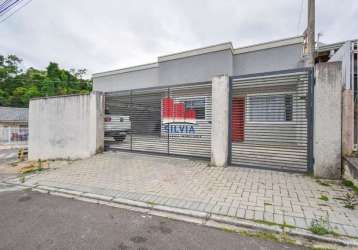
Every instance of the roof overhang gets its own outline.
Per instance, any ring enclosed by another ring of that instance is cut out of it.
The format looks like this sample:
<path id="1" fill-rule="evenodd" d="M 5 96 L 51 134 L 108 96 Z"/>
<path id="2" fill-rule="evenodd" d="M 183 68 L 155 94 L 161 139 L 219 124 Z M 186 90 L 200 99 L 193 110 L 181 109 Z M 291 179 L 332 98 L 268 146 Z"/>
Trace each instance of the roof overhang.
<path id="1" fill-rule="evenodd" d="M 172 60 L 180 59 L 188 57 L 196 56 L 204 54 L 222 51 L 227 50 L 233 51 L 233 46 L 231 42 L 226 42 L 228 43 L 224 43 L 210 46 L 197 49 L 190 50 L 172 54 L 167 55 L 158 57 L 158 63 L 162 62 Z"/>
<path id="2" fill-rule="evenodd" d="M 296 36 L 298 37 L 294 37 L 283 39 L 267 42 L 253 45 L 237 48 L 234 50 L 234 54 L 239 54 L 251 52 L 279 47 L 292 45 L 297 44 L 303 44 L 304 42 L 304 37 L 302 36 Z"/>
<path id="3" fill-rule="evenodd" d="M 239 54 L 279 47 L 297 44 L 303 44 L 304 40 L 304 36 L 297 36 L 268 42 L 234 49 L 232 43 L 230 42 L 223 43 L 205 47 L 176 53 L 162 56 L 158 57 L 158 62 L 136 66 L 124 68 L 116 70 L 109 71 L 97 73 L 93 74 L 93 78 L 103 77 L 112 75 L 149 69 L 158 67 L 159 63 L 167 61 L 179 59 L 211 53 L 223 51 L 228 50 L 233 54 Z"/>
<path id="4" fill-rule="evenodd" d="M 108 76 L 112 75 L 119 74 L 136 71 L 148 69 L 154 68 L 158 67 L 158 63 L 154 62 L 156 63 L 152 63 L 135 66 L 125 68 L 114 70 L 97 73 L 94 73 L 92 77 L 94 78 Z"/>

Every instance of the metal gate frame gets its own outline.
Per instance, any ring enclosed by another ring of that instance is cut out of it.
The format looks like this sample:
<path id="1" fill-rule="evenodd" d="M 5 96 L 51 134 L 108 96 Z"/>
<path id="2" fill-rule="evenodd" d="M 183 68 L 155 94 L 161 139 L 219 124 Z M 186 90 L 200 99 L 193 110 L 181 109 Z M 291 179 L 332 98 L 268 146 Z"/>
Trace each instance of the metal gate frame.
<path id="1" fill-rule="evenodd" d="M 210 100 L 212 95 L 211 88 L 211 81 L 208 82 L 204 82 L 186 83 L 174 85 L 168 85 L 149 87 L 145 88 L 117 91 L 105 92 L 105 104 L 108 95 L 114 95 L 124 93 L 128 93 L 130 98 L 130 105 L 134 104 L 133 103 L 133 93 L 137 91 L 147 91 L 161 89 L 166 91 L 168 97 L 171 97 L 171 91 L 176 89 L 185 88 L 196 87 L 200 88 L 200 87 L 204 88 L 208 86 L 210 87 Z M 133 152 L 145 154 L 165 156 L 171 156 L 183 158 L 196 159 L 209 160 L 210 156 L 206 157 L 204 156 L 196 156 L 185 154 L 180 154 L 170 153 L 170 146 L 171 146 L 169 133 L 166 139 L 167 148 L 166 152 L 158 152 L 142 150 L 133 149 L 133 145 L 132 134 L 130 134 L 131 138 L 130 143 L 130 148 L 120 148 L 110 149 L 112 151 L 116 151 Z M 211 100 L 206 104 L 210 105 L 210 121 L 207 122 L 211 125 L 211 107 L 212 103 Z M 209 148 L 211 148 L 211 134 L 209 134 L 210 138 L 210 143 Z M 109 149 L 105 144 L 105 150 Z M 210 155 L 210 151 L 209 154 Z"/>
<path id="2" fill-rule="evenodd" d="M 302 68 L 286 70 L 266 72 L 234 76 L 230 77 L 229 84 L 229 120 L 229 131 L 228 135 L 229 149 L 228 161 L 229 165 L 236 166 L 251 168 L 277 170 L 287 172 L 301 172 L 294 169 L 284 169 L 270 168 L 259 166 L 248 166 L 236 164 L 232 163 L 232 111 L 233 89 L 233 81 L 239 79 L 249 78 L 253 77 L 281 75 L 292 73 L 307 73 L 308 77 L 308 90 L 307 97 L 308 97 L 306 105 L 307 109 L 306 113 L 307 119 L 307 172 L 313 172 L 314 162 L 313 148 L 314 124 L 314 87 L 315 83 L 314 68 L 308 67 L 310 68 Z"/>

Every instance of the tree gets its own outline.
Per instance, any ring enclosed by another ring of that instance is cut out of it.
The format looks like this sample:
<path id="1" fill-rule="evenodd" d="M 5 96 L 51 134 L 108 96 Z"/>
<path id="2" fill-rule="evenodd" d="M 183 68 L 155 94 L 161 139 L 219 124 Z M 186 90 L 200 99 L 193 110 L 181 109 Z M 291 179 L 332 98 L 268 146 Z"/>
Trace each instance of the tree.
<path id="1" fill-rule="evenodd" d="M 20 67 L 21 59 L 14 55 L 9 55 L 6 57 L 0 54 L 0 106 L 8 106 L 27 107 L 31 98 L 37 97 L 61 95 L 76 94 L 84 94 L 89 93 L 92 89 L 92 81 L 84 78 L 86 74 L 86 69 L 71 69 L 69 70 L 61 69 L 58 64 L 51 61 L 45 70 L 41 70 L 33 68 L 28 68 L 24 73 Z"/>

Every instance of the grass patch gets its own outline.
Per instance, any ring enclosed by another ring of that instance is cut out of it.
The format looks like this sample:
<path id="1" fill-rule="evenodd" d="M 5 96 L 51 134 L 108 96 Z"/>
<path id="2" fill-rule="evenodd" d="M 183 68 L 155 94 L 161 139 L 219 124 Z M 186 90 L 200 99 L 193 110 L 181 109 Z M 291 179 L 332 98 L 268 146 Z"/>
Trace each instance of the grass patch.
<path id="1" fill-rule="evenodd" d="M 311 250 L 336 250 L 332 248 L 318 247 L 312 246 L 314 247 L 310 247 Z"/>
<path id="2" fill-rule="evenodd" d="M 253 220 L 257 223 L 263 224 L 271 226 L 278 226 L 282 228 L 295 228 L 295 226 L 288 224 L 287 225 L 285 221 L 284 224 L 281 224 L 269 221 L 261 220 Z"/>
<path id="3" fill-rule="evenodd" d="M 316 182 L 321 185 L 324 186 L 329 187 L 327 186 L 332 186 L 330 184 L 319 179 L 317 179 Z"/>
<path id="4" fill-rule="evenodd" d="M 342 181 L 342 185 L 346 187 L 351 188 L 355 193 L 356 194 L 358 195 L 358 187 L 354 185 L 354 183 L 353 182 L 349 180 L 343 179 Z"/>
<path id="5" fill-rule="evenodd" d="M 319 219 L 315 219 L 313 220 L 309 229 L 313 234 L 320 235 L 325 235 L 330 234 L 333 232 L 331 231 L 329 223 L 328 218 L 326 218 L 320 217 Z"/>
<path id="6" fill-rule="evenodd" d="M 268 240 L 270 241 L 284 243 L 293 245 L 297 245 L 296 241 L 288 236 L 286 233 L 279 234 L 262 231 L 241 231 L 238 233 L 242 236 L 247 237 L 252 237 L 264 240 Z"/>
<path id="7" fill-rule="evenodd" d="M 323 195 L 321 195 L 319 199 L 324 201 L 328 201 L 329 199 L 327 196 Z"/>
<path id="8" fill-rule="evenodd" d="M 238 233 L 238 231 L 234 229 L 225 227 L 221 228 L 224 232 L 231 233 Z"/>
<path id="9" fill-rule="evenodd" d="M 247 237 L 253 237 L 265 240 L 268 240 L 276 242 L 280 242 L 280 241 L 279 237 L 272 233 L 266 232 L 260 232 L 262 231 L 257 232 L 241 231 L 238 233 L 242 236 Z"/>
<path id="10" fill-rule="evenodd" d="M 146 202 L 147 204 L 153 207 L 153 206 L 157 205 L 157 203 L 150 201 Z"/>

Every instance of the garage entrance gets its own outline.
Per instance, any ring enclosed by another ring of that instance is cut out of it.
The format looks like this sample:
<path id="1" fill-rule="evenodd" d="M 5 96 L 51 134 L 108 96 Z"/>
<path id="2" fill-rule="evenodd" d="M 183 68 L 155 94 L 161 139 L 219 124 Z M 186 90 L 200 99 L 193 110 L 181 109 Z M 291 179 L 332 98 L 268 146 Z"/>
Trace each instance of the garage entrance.
<path id="1" fill-rule="evenodd" d="M 201 83 L 171 87 L 151 88 L 117 92 L 108 92 L 105 96 L 105 148 L 108 150 L 125 150 L 156 153 L 199 157 L 206 158 L 210 158 L 211 138 L 211 83 Z"/>
<path id="2" fill-rule="evenodd" d="M 231 83 L 231 163 L 236 165 L 263 168 L 300 171 L 306 171 L 312 166 L 313 96 L 313 71 L 309 69 L 294 70 L 233 77 Z"/>

